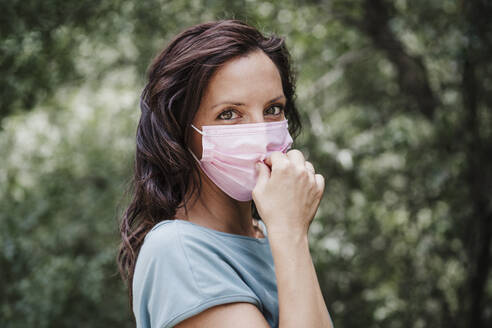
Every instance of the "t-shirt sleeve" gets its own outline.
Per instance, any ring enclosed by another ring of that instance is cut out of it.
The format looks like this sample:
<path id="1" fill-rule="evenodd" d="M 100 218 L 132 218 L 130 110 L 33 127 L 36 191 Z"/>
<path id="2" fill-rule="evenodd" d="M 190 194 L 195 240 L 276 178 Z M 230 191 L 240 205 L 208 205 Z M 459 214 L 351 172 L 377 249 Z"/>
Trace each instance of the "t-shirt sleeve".
<path id="1" fill-rule="evenodd" d="M 138 256 L 133 279 L 133 308 L 138 328 L 159 328 L 172 327 L 182 321 L 216 305 L 237 302 L 247 302 L 255 304 L 261 311 L 262 305 L 260 300 L 235 271 L 232 266 L 220 257 L 212 244 L 201 238 L 180 235 L 180 227 L 173 222 L 169 222 L 148 233 Z"/>

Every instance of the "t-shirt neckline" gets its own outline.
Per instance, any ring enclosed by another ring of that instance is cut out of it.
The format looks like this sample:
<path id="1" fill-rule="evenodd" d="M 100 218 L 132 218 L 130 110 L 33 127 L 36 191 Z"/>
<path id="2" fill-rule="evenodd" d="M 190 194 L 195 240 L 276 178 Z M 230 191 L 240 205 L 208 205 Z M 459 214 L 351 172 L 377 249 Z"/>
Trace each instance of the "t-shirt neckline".
<path id="1" fill-rule="evenodd" d="M 266 227 L 262 220 L 258 220 L 259 223 L 262 229 L 263 234 L 266 238 L 258 238 L 236 234 L 229 233 L 220 231 L 203 226 L 187 220 L 177 219 L 173 219 L 170 221 L 179 221 L 196 227 L 200 229 L 216 235 L 220 235 L 222 236 L 242 239 L 254 241 L 261 243 L 267 243 L 268 241 L 268 236 L 267 232 Z"/>

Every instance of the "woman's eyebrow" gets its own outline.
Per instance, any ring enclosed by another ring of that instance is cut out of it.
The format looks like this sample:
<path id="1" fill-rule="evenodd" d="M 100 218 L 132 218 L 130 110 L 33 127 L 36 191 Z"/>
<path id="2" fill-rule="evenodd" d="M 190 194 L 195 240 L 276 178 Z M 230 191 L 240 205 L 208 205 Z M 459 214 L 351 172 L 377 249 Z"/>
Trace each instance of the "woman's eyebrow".
<path id="1" fill-rule="evenodd" d="M 225 101 L 218 103 L 212 106 L 211 109 L 212 109 L 220 105 L 225 104 L 233 105 L 238 106 L 242 106 L 246 105 L 244 103 L 240 103 L 232 101 Z M 276 101 L 282 98 L 286 98 L 285 97 L 284 95 L 280 95 L 266 102 L 266 104 L 268 104 Z"/>
<path id="2" fill-rule="evenodd" d="M 220 105 L 225 104 L 233 105 L 238 106 L 242 106 L 246 105 L 243 103 L 239 103 L 231 101 L 225 101 L 218 103 L 212 106 L 211 109 L 212 109 Z"/>
<path id="3" fill-rule="evenodd" d="M 286 98 L 285 97 L 284 95 L 280 95 L 272 99 L 265 103 L 268 104 L 274 102 L 282 98 Z"/>

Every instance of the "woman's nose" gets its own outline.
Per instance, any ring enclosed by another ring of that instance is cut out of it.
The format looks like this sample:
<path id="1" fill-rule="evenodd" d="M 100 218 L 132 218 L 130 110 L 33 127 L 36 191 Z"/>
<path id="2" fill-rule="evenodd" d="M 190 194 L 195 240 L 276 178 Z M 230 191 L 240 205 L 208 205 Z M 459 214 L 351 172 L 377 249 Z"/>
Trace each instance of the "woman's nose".
<path id="1" fill-rule="evenodd" d="M 265 122 L 264 116 L 263 114 L 263 110 L 257 111 L 259 110 L 255 110 L 250 116 L 250 118 L 248 123 L 261 123 Z"/>

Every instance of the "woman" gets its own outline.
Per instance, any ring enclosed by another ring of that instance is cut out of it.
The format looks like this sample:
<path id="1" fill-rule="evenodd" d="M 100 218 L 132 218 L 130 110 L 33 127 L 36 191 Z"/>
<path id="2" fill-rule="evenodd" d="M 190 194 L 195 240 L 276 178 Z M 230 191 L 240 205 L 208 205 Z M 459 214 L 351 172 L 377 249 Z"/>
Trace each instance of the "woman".
<path id="1" fill-rule="evenodd" d="M 223 20 L 194 26 L 180 33 L 153 62 L 149 70 L 149 80 L 141 96 L 141 117 L 138 126 L 133 198 L 121 222 L 122 242 L 118 257 L 119 267 L 129 286 L 130 300 L 138 327 L 331 327 L 331 321 L 319 287 L 308 245 L 308 228 L 317 210 L 324 188 L 324 180 L 298 150 L 290 148 L 301 127 L 294 101 L 294 81 L 284 40 L 274 36 L 266 38 L 254 28 L 238 20 Z"/>

